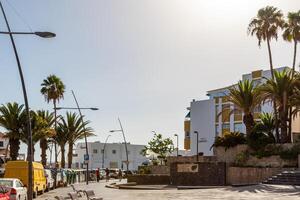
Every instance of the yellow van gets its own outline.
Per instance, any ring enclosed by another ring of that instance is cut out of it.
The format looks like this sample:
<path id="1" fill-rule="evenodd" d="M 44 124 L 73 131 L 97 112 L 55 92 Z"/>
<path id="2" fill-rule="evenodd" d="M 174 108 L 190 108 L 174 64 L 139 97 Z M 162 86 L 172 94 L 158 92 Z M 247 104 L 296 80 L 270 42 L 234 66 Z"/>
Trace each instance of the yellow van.
<path id="1" fill-rule="evenodd" d="M 16 178 L 20 179 L 25 186 L 28 186 L 28 162 L 26 161 L 10 161 L 6 163 L 4 177 L 7 178 Z M 35 162 L 33 162 L 33 193 L 35 197 L 36 197 L 39 192 L 42 193 L 46 190 L 46 178 L 44 172 L 44 168 L 42 164 Z"/>

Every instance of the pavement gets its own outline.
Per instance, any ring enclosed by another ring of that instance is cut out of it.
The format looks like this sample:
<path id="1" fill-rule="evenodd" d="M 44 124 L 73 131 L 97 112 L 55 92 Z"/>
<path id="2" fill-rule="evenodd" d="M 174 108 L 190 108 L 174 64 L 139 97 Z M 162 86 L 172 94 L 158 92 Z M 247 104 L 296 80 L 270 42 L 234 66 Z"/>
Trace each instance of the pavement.
<path id="1" fill-rule="evenodd" d="M 237 187 L 226 186 L 226 187 L 209 188 L 193 189 L 177 190 L 177 188 L 172 187 L 161 190 L 150 189 L 146 190 L 141 189 L 141 185 L 139 189 L 130 188 L 132 189 L 114 189 L 105 187 L 107 184 L 103 179 L 100 183 L 91 182 L 88 186 L 83 183 L 75 184 L 76 189 L 93 190 L 97 197 L 101 197 L 105 200 L 151 200 L 156 199 L 163 200 L 176 199 L 189 200 L 193 199 L 218 200 L 262 200 L 296 200 L 300 200 L 300 186 L 288 186 L 266 185 L 262 184 L 249 186 Z M 38 196 L 37 200 L 53 200 L 56 195 L 67 196 L 67 192 L 72 192 L 72 187 L 65 187 L 56 189 L 42 195 Z M 122 183 L 126 183 L 126 179 L 121 182 L 112 180 L 108 184 L 115 183 L 117 184 Z M 82 200 L 87 200 L 83 196 Z"/>

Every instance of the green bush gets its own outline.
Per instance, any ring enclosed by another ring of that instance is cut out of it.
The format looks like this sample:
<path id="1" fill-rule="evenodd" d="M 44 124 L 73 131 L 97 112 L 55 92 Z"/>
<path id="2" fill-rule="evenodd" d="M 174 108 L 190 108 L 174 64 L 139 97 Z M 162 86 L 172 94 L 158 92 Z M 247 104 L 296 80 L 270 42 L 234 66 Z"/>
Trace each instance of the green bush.
<path id="1" fill-rule="evenodd" d="M 220 146 L 225 147 L 225 150 L 227 150 L 227 149 L 238 145 L 239 144 L 244 144 L 246 143 L 246 139 L 245 139 L 244 135 L 238 132 L 231 132 L 229 133 L 225 133 L 224 136 L 219 136 L 215 138 L 215 141 L 212 147 L 216 147 Z"/>
<path id="2" fill-rule="evenodd" d="M 275 143 L 275 141 L 273 137 L 271 137 L 268 135 L 261 132 L 253 132 L 248 136 L 247 140 L 247 144 L 254 150 L 260 150 L 265 149 L 263 148 L 269 144 Z"/>
<path id="3" fill-rule="evenodd" d="M 251 155 L 256 157 L 260 159 L 260 158 L 273 156 L 274 155 L 279 155 L 282 151 L 282 147 L 274 144 L 270 144 L 268 145 L 267 145 L 263 148 L 261 148 L 251 153 Z"/>
<path id="4" fill-rule="evenodd" d="M 297 159 L 298 158 L 298 154 L 300 154 L 300 146 L 298 143 L 296 146 L 295 144 L 292 148 L 285 150 L 281 151 L 280 154 L 279 154 L 282 159 L 287 160 Z"/>
<path id="5" fill-rule="evenodd" d="M 235 159 L 235 165 L 238 166 L 244 166 L 246 162 L 249 158 L 249 152 L 247 151 L 243 151 L 238 154 L 237 155 Z"/>

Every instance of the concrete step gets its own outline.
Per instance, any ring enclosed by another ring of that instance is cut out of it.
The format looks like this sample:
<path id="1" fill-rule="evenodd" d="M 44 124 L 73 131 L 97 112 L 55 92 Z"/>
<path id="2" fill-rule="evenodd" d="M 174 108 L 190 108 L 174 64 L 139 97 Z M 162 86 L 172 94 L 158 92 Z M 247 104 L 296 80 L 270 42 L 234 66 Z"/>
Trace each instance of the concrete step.
<path id="1" fill-rule="evenodd" d="M 264 184 L 268 184 L 285 185 L 300 185 L 300 171 L 294 170 L 296 171 L 284 171 L 276 175 L 271 177 L 264 181 L 263 182 Z"/>

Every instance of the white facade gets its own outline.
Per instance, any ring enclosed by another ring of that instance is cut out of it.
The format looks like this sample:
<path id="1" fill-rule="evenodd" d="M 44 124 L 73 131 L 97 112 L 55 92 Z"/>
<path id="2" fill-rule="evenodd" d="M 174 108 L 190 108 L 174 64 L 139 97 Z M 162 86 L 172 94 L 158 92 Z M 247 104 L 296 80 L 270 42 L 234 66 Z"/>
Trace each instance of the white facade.
<path id="1" fill-rule="evenodd" d="M 104 143 L 96 142 L 88 142 L 89 160 L 89 169 L 104 168 L 113 168 L 126 169 L 126 154 L 125 147 L 124 143 L 107 143 L 105 146 L 105 150 L 103 151 Z M 142 163 L 148 159 L 140 154 L 141 151 L 144 147 L 144 145 L 136 145 L 127 143 L 128 154 L 129 166 L 129 170 L 137 170 Z M 74 151 L 73 162 L 73 168 L 85 168 L 84 162 L 85 148 L 85 143 L 78 143 Z M 103 153 L 104 151 L 104 164 L 103 161 Z"/>
<path id="2" fill-rule="evenodd" d="M 226 100 L 226 95 L 229 93 L 228 88 L 233 86 L 229 86 L 224 88 L 208 91 L 207 94 L 209 100 L 192 101 L 189 108 L 190 112 L 190 137 L 191 151 L 193 155 L 197 155 L 197 149 L 196 147 L 197 143 L 195 131 L 199 131 L 199 139 L 198 143 L 199 148 L 198 152 L 201 152 L 205 155 L 211 155 L 214 153 L 210 149 L 213 144 L 215 137 L 221 135 L 226 132 L 230 132 L 237 131 L 245 134 L 245 126 L 242 121 L 243 113 L 235 113 L 225 117 L 225 115 L 221 114 L 224 109 L 232 110 L 234 109 L 234 105 Z M 260 84 L 266 81 L 264 78 L 270 78 L 271 76 L 270 70 L 264 71 L 260 70 L 259 71 L 255 71 L 249 74 L 245 74 L 242 76 L 242 80 L 252 80 L 256 84 Z M 264 112 L 269 113 L 274 111 L 271 103 L 265 103 L 257 108 L 254 112 L 254 120 L 259 121 L 258 117 L 260 113 Z M 300 129 L 299 118 L 297 122 L 294 119 L 293 125 L 292 132 L 299 132 Z M 276 68 L 277 71 L 282 71 L 288 67 Z"/>

